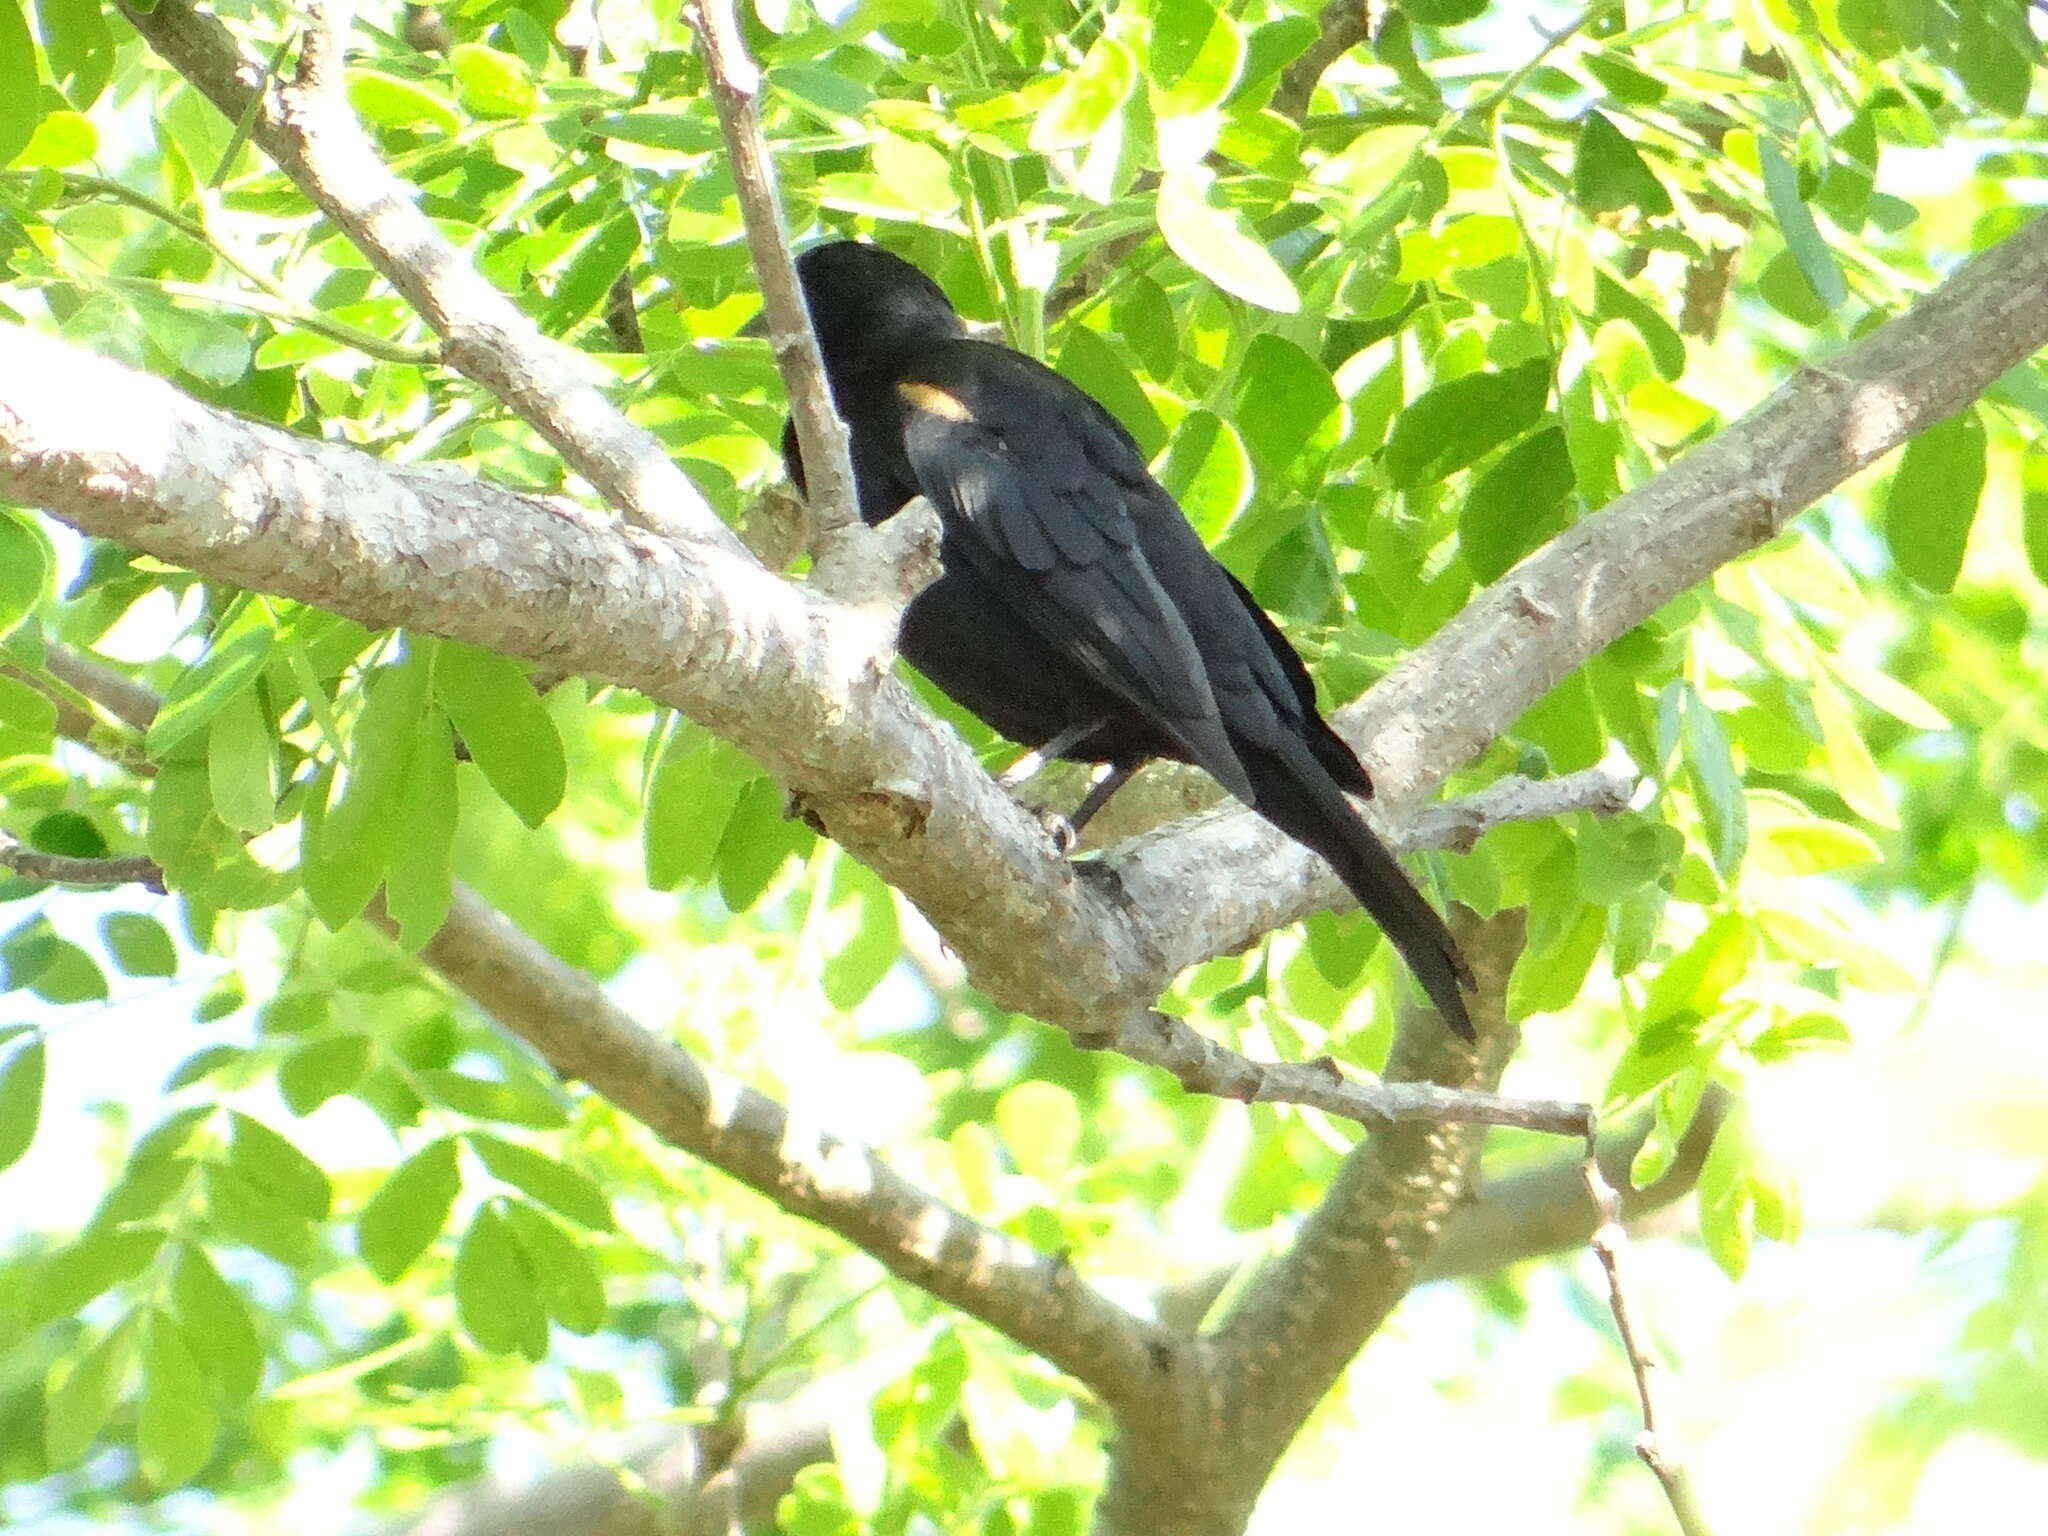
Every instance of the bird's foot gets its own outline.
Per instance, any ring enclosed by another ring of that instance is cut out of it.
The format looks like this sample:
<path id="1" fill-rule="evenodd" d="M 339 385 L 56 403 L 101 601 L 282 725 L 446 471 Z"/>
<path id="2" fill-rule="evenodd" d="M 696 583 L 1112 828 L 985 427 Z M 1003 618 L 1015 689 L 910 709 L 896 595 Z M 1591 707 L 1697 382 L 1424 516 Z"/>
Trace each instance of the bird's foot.
<path id="1" fill-rule="evenodd" d="M 1051 841 L 1055 853 L 1062 857 L 1070 856 L 1078 843 L 1078 833 L 1068 818 L 1047 807 L 1027 807 Z"/>

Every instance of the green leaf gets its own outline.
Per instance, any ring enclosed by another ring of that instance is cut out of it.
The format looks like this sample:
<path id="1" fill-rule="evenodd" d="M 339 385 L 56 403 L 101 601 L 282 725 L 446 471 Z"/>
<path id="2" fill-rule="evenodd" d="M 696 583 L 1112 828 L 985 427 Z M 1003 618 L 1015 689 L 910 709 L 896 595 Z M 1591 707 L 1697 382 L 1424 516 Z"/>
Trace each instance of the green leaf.
<path id="1" fill-rule="evenodd" d="M 2028 563 L 2037 581 L 2048 583 L 2048 456 L 2035 451 L 2022 456 L 2023 489 L 2022 536 Z"/>
<path id="2" fill-rule="evenodd" d="M 49 546 L 42 534 L 19 514 L 0 508 L 0 638 L 4 638 L 46 599 L 52 577 L 53 564 Z M 0 15 L 4 13 L 9 0 L 0 0 Z M 4 77 L 5 63 L 0 61 L 0 77 Z"/>
<path id="3" fill-rule="evenodd" d="M 1984 108 L 2008 118 L 2018 118 L 2027 111 L 2034 69 L 2039 65 L 2040 46 L 2028 33 L 2025 19 L 2014 19 L 2009 25 L 2020 34 L 2016 39 L 1993 16 L 2000 6 L 1959 6 L 1962 22 L 1962 35 L 1954 56 L 1956 72 L 1973 99 Z"/>
<path id="4" fill-rule="evenodd" d="M 717 121 L 707 112 L 699 115 L 653 110 L 636 110 L 597 121 L 586 130 L 593 135 L 629 143 L 693 154 L 703 154 L 722 147 Z"/>
<path id="5" fill-rule="evenodd" d="M 1533 427 L 1540 418 L 1550 384 L 1550 359 L 1534 358 L 1504 370 L 1465 374 L 1428 389 L 1399 413 L 1382 456 L 1382 467 L 1397 487 L 1410 490 L 1444 478 Z"/>
<path id="6" fill-rule="evenodd" d="M 1831 872 L 1879 861 L 1883 855 L 1877 844 L 1858 828 L 1817 817 L 1795 798 L 1767 791 L 1753 797 L 1754 844 L 1752 853 L 1761 867 L 1774 874 L 1799 876 Z"/>
<path id="7" fill-rule="evenodd" d="M 1647 302 L 1603 270 L 1595 273 L 1594 313 L 1600 317 L 1621 319 L 1637 332 L 1649 352 L 1660 377 L 1675 381 L 1684 371 L 1687 356 L 1684 341 L 1670 323 Z"/>
<path id="8" fill-rule="evenodd" d="M 1399 9 L 1417 24 L 1428 26 L 1446 26 L 1457 25 L 1475 19 L 1485 11 L 1491 0 L 1401 0 Z"/>
<path id="9" fill-rule="evenodd" d="M 1750 1143 L 1744 1117 L 1739 1110 L 1730 1114 L 1718 1131 L 1701 1172 L 1698 1188 L 1701 1238 L 1710 1255 L 1731 1280 L 1739 1280 L 1746 1269 L 1755 1234 L 1755 1201 L 1749 1173 Z"/>
<path id="10" fill-rule="evenodd" d="M 811 839 L 807 828 L 785 816 L 785 799 L 780 785 L 763 774 L 744 789 L 724 830 L 717 853 L 717 882 L 722 899 L 733 912 L 747 911 L 759 900 L 789 857 Z"/>
<path id="11" fill-rule="evenodd" d="M 1897 828 L 1900 824 L 1898 810 L 1863 737 L 1847 698 L 1830 683 L 1822 679 L 1813 685 L 1810 697 L 1822 734 L 1822 749 L 1829 784 L 1854 812 L 1882 827 Z"/>
<path id="12" fill-rule="evenodd" d="M 221 1399 L 232 1404 L 251 1397 L 260 1384 L 264 1357 L 249 1307 L 239 1292 L 225 1281 L 203 1249 L 191 1244 L 180 1244 L 173 1262 L 170 1301 L 187 1337 L 205 1341 L 197 1361 Z"/>
<path id="13" fill-rule="evenodd" d="M 833 1008 L 848 1012 L 864 1000 L 903 954 L 893 895 L 880 879 L 851 859 L 838 859 L 834 876 L 835 916 L 851 910 L 858 916 L 852 933 L 833 953 L 822 968 L 821 985 Z"/>
<path id="14" fill-rule="evenodd" d="M 1101 132 L 1113 114 L 1119 112 L 1136 85 L 1137 72 L 1129 50 L 1106 34 L 1098 36 L 1078 67 L 1064 72 L 1058 92 L 1036 117 L 1027 142 L 1030 149 L 1038 154 L 1085 145 Z"/>
<path id="15" fill-rule="evenodd" d="M 110 994 L 106 979 L 99 966 L 85 950 L 66 940 L 56 939 L 47 952 L 47 962 L 39 968 L 30 986 L 35 995 L 52 1004 L 61 1005 L 105 1000 Z"/>
<path id="16" fill-rule="evenodd" d="M 1583 669 L 1570 673 L 1532 706 L 1511 726 L 1511 735 L 1542 749 L 1553 772 L 1574 772 L 1594 766 L 1606 753 L 1607 743 L 1598 708 Z"/>
<path id="17" fill-rule="evenodd" d="M 229 835 L 213 814 L 208 771 L 202 761 L 188 759 L 164 763 L 149 787 L 145 844 L 148 853 L 164 869 L 169 887 L 180 890 L 203 878 L 214 867 L 215 853 Z"/>
<path id="18" fill-rule="evenodd" d="M 214 1163 L 205 1167 L 206 1208 L 213 1225 L 222 1235 L 293 1269 L 311 1262 L 317 1246 L 314 1228 L 303 1212 L 281 1200 L 232 1167 Z"/>
<path id="19" fill-rule="evenodd" d="M 507 1222 L 493 1204 L 479 1209 L 462 1239 L 454 1269 L 454 1286 L 459 1322 L 480 1348 L 493 1353 L 517 1353 L 536 1362 L 546 1354 L 549 1323 L 521 1247 Z"/>
<path id="20" fill-rule="evenodd" d="M 1587 212 L 1596 214 L 1633 207 L 1652 217 L 1671 213 L 1673 206 L 1670 194 L 1630 140 L 1623 135 L 1603 113 L 1591 109 L 1581 123 L 1572 176 L 1572 196 Z"/>
<path id="21" fill-rule="evenodd" d="M 417 1084 L 430 1100 L 472 1117 L 540 1129 L 556 1129 L 568 1123 L 568 1112 L 559 1098 L 532 1081 L 505 1081 L 481 1078 L 449 1070 L 437 1069 L 418 1073 Z"/>
<path id="22" fill-rule="evenodd" d="M 521 1202 L 506 1202 L 501 1212 L 525 1257 L 541 1304 L 551 1319 L 573 1333 L 587 1335 L 596 1332 L 605 1322 L 607 1311 L 602 1281 L 588 1251 L 542 1212 Z"/>
<path id="23" fill-rule="evenodd" d="M 22 0 L 0 0 L 0 79 L 9 82 L 6 90 L 0 90 L 0 166 L 11 162 L 31 140 L 40 117 L 41 102 L 36 52 L 27 24 Z"/>
<path id="24" fill-rule="evenodd" d="M 185 307 L 151 295 L 131 291 L 124 295 L 151 341 L 177 367 L 206 385 L 223 389 L 240 381 L 248 371 L 253 348 L 248 333 L 211 311 Z"/>
<path id="25" fill-rule="evenodd" d="M 1175 497 L 1206 543 L 1214 543 L 1251 499 L 1254 478 L 1250 457 L 1234 427 L 1210 411 L 1196 409 L 1183 419 L 1157 472 L 1160 483 Z"/>
<path id="26" fill-rule="evenodd" d="M 508 806 L 529 826 L 538 827 L 559 804 L 566 787 L 566 762 L 559 734 L 526 673 L 517 663 L 475 647 L 443 640 L 434 667 L 434 690 L 479 769 Z"/>
<path id="27" fill-rule="evenodd" d="M 38 754 L 47 753 L 53 745 L 58 713 L 55 703 L 40 691 L 15 678 L 0 676 L 0 733 L 0 758 L 20 753 Z"/>
<path id="28" fill-rule="evenodd" d="M 1737 913 L 1722 913 L 1713 918 L 1697 939 L 1663 968 L 1646 993 L 1641 1018 L 1645 1038 L 1662 1021 L 1684 1015 L 1707 1017 L 1719 1009 L 1727 991 L 1744 977 L 1754 956 L 1754 935 L 1747 921 Z"/>
<path id="29" fill-rule="evenodd" d="M 27 840 L 30 846 L 41 851 L 74 857 L 97 858 L 108 855 L 109 846 L 104 835 L 91 819 L 77 812 L 61 811 L 39 818 L 30 829 Z"/>
<path id="30" fill-rule="evenodd" d="M 935 220 L 950 217 L 959 209 L 960 195 L 953 182 L 953 168 L 945 156 L 925 142 L 887 133 L 877 135 L 871 152 L 875 173 L 911 205 Z"/>
<path id="31" fill-rule="evenodd" d="M 251 834 L 267 830 L 275 823 L 277 811 L 277 749 L 271 723 L 257 690 L 249 687 L 230 696 L 212 717 L 208 738 L 209 783 L 214 811 L 225 826 Z"/>
<path id="32" fill-rule="evenodd" d="M 431 706 L 422 713 L 399 795 L 407 816 L 406 835 L 393 844 L 386 874 L 386 909 L 398 926 L 401 947 L 416 952 L 441 928 L 453 899 L 452 851 L 458 818 L 458 794 L 453 739 L 447 716 L 439 709 Z"/>
<path id="33" fill-rule="evenodd" d="M 1168 432 L 1149 399 L 1115 348 L 1097 333 L 1084 326 L 1069 326 L 1056 361 L 1057 370 L 1105 406 L 1128 430 L 1146 455 L 1154 455 L 1167 442 Z"/>
<path id="34" fill-rule="evenodd" d="M 1563 428 L 1550 424 L 1511 447 L 1475 481 L 1459 515 L 1460 552 L 1477 581 L 1491 582 L 1565 526 L 1565 506 L 1577 484 Z"/>
<path id="35" fill-rule="evenodd" d="M 639 229 L 631 213 L 622 212 L 604 223 L 581 244 L 563 272 L 542 322 L 549 332 L 559 334 L 585 317 L 604 299 L 618 278 L 625 273 L 639 242 Z"/>
<path id="36" fill-rule="evenodd" d="M 1679 683 L 1683 700 L 1681 733 L 1687 777 L 1706 831 L 1709 850 L 1722 879 L 1731 881 L 1748 847 L 1749 825 L 1743 786 L 1728 740 L 1717 716 L 1689 683 Z"/>
<path id="37" fill-rule="evenodd" d="M 1250 231 L 1241 214 L 1223 203 L 1209 174 L 1190 168 L 1173 168 L 1165 172 L 1157 194 L 1156 217 L 1169 249 L 1190 267 L 1224 291 L 1260 307 L 1289 315 L 1302 307 L 1292 279 Z"/>
<path id="38" fill-rule="evenodd" d="M 102 940 L 124 973 L 131 976 L 168 978 L 177 974 L 177 952 L 172 938 L 160 922 L 146 914 L 131 912 L 118 912 L 102 916 L 99 926 Z"/>
<path id="39" fill-rule="evenodd" d="M 46 1049 L 43 1037 L 38 1032 L 0 1062 L 0 1171 L 24 1157 L 38 1129 L 46 1069 Z"/>
<path id="40" fill-rule="evenodd" d="M 1576 999 L 1607 935 L 1603 910 L 1581 904 L 1556 942 L 1541 949 L 1527 948 L 1517 961 L 1509 984 L 1509 1012 L 1515 1019 L 1567 1009 Z"/>
<path id="41" fill-rule="evenodd" d="M 747 785 L 758 776 L 758 769 L 740 749 L 688 722 L 679 722 L 662 752 L 649 783 L 642 833 L 647 882 L 652 889 L 667 890 L 685 881 L 696 883 L 710 878 L 725 829 Z"/>
<path id="42" fill-rule="evenodd" d="M 466 1139 L 492 1176 L 519 1189 L 541 1203 L 596 1231 L 613 1231 L 614 1221 L 608 1202 L 593 1180 L 542 1153 L 483 1132 L 472 1132 Z"/>
<path id="43" fill-rule="evenodd" d="M 30 1286 L 26 1320 L 32 1326 L 75 1314 L 110 1288 L 137 1275 L 162 1246 L 162 1233 L 152 1229 L 97 1226 L 88 1228 L 78 1240 L 46 1259 L 36 1272 Z"/>
<path id="44" fill-rule="evenodd" d="M 91 161 L 99 151 L 99 133 L 92 120 L 76 112 L 59 110 L 46 114 L 38 125 L 29 143 L 17 156 L 14 163 L 17 168 L 58 167 L 81 165 Z"/>
<path id="45" fill-rule="evenodd" d="M 1794 259 L 1816 298 L 1827 311 L 1837 311 L 1847 303 L 1848 295 L 1845 279 L 1799 190 L 1799 175 L 1796 166 L 1787 161 L 1772 138 L 1759 135 L 1756 146 L 1768 200 Z"/>
<path id="46" fill-rule="evenodd" d="M 314 912 L 330 928 L 338 929 L 360 913 L 383 879 L 405 818 L 402 796 L 410 758 L 426 703 L 431 647 L 421 647 L 396 666 L 379 667 L 366 681 L 367 698 L 349 739 L 349 776 L 338 803 L 322 812 L 319 786 L 308 800 L 301 877 Z"/>
<path id="47" fill-rule="evenodd" d="M 1631 811 L 1614 817 L 1584 815 L 1573 819 L 1579 894 L 1590 904 L 1605 907 L 1620 902 L 1639 889 L 1654 884 L 1676 868 L 1683 853 L 1683 840 L 1674 828 Z"/>
<path id="48" fill-rule="evenodd" d="M 1306 945 L 1312 961 L 1325 979 L 1334 987 L 1345 988 L 1355 982 L 1376 950 L 1381 936 L 1377 928 L 1357 914 L 1326 912 L 1312 914 L 1304 926 Z"/>
<path id="49" fill-rule="evenodd" d="M 90 1449 L 124 1393 L 137 1360 L 142 1332 L 141 1313 L 130 1313 L 75 1364 L 50 1397 L 44 1412 L 43 1440 L 45 1452 L 54 1467 L 64 1467 L 80 1459 Z"/>
<path id="50" fill-rule="evenodd" d="M 1254 336 L 1238 369 L 1234 422 L 1255 459 L 1268 471 L 1284 470 L 1315 440 L 1342 403 L 1328 370 L 1295 343 L 1268 332 Z"/>
<path id="51" fill-rule="evenodd" d="M 57 85 L 75 108 L 84 111 L 92 106 L 110 81 L 116 49 L 101 0 L 38 0 L 35 9 L 49 67 Z M 0 63 L 0 78 L 7 72 L 4 63 Z"/>
<path id="52" fill-rule="evenodd" d="M 150 1317 L 142 1354 L 143 1378 L 136 1433 L 137 1450 L 142 1473 L 159 1490 L 175 1487 L 198 1473 L 211 1457 L 221 1428 L 192 1348 L 171 1314 L 159 1311 Z"/>
<path id="53" fill-rule="evenodd" d="M 305 1116 L 328 1100 L 355 1087 L 368 1070 L 371 1057 L 371 1040 L 361 1033 L 344 1033 L 315 1040 L 293 1052 L 279 1065 L 277 1079 L 280 1096 L 294 1115 Z"/>
<path id="54" fill-rule="evenodd" d="M 431 85 L 365 69 L 351 69 L 347 75 L 346 92 L 350 105 L 361 118 L 381 128 L 430 129 L 451 137 L 460 131 L 463 120 L 453 101 Z"/>
<path id="55" fill-rule="evenodd" d="M 782 95 L 833 129 L 864 135 L 864 120 L 876 96 L 871 88 L 844 72 L 818 64 L 792 64 L 775 66 L 766 71 L 765 80 L 775 93 Z"/>
<path id="56" fill-rule="evenodd" d="M 995 1107 L 995 1126 L 1021 1172 L 1050 1187 L 1062 1187 L 1074 1176 L 1082 1128 L 1080 1110 L 1072 1093 L 1056 1084 L 1029 1079 L 1003 1092 Z"/>
<path id="57" fill-rule="evenodd" d="M 1630 1184 L 1640 1191 L 1663 1176 L 1674 1164 L 1684 1138 L 1695 1118 L 1710 1076 L 1704 1069 L 1683 1074 L 1662 1087 L 1655 1096 L 1651 1129 L 1631 1162 L 1628 1174 Z"/>
<path id="58" fill-rule="evenodd" d="M 357 1217 L 357 1252 L 386 1285 L 397 1282 L 443 1230 L 460 1185 L 455 1142 L 444 1136 L 410 1156 L 393 1171 Z"/>
<path id="59" fill-rule="evenodd" d="M 1140 275 L 1126 281 L 1111 302 L 1112 327 L 1129 351 L 1156 380 L 1171 378 L 1180 363 L 1178 326 L 1173 306 L 1164 289 L 1153 279 Z M 1112 403 L 1111 408 L 1138 437 L 1148 453 L 1155 452 L 1166 436 L 1162 424 L 1157 442 L 1147 444 L 1126 415 Z M 1079 382 L 1078 376 L 1066 368 L 1063 358 L 1060 370 Z M 1157 420 L 1148 398 L 1144 411 Z M 1086 327 L 1069 327 L 1070 337 Z"/>
<path id="60" fill-rule="evenodd" d="M 1236 22 L 1206 0 L 1157 0 L 1153 7 L 1147 72 L 1154 110 L 1160 119 L 1194 116 L 1218 105 L 1230 94 L 1245 60 L 1245 41 Z"/>
<path id="61" fill-rule="evenodd" d="M 1837 1014 L 1809 1011 L 1766 1028 L 1749 1041 L 1748 1050 L 1755 1060 L 1766 1063 L 1784 1060 L 1806 1051 L 1845 1051 L 1853 1045 L 1853 1036 L 1846 1023 Z"/>
<path id="62" fill-rule="evenodd" d="M 173 682 L 144 739 L 147 752 L 160 763 L 231 701 L 250 687 L 269 659 L 278 634 L 264 603 L 248 602 L 214 637 L 205 655 L 191 665 Z"/>
<path id="63" fill-rule="evenodd" d="M 312 1221 L 323 1221 L 331 1210 L 332 1186 L 325 1172 L 283 1135 L 239 1111 L 230 1112 L 230 1161 L 234 1168 L 261 1190 Z"/>
<path id="64" fill-rule="evenodd" d="M 476 42 L 457 43 L 448 54 L 462 104 L 478 116 L 526 120 L 535 116 L 540 102 L 539 92 L 525 64 L 516 57 Z"/>
<path id="65" fill-rule="evenodd" d="M 1969 408 L 1919 434 L 1907 444 L 1884 498 L 1884 530 L 1887 544 L 1899 569 L 1919 586 L 1937 593 L 1950 593 L 1961 570 L 1970 532 L 1979 507 L 1987 472 L 1986 436 L 1976 409 Z"/>

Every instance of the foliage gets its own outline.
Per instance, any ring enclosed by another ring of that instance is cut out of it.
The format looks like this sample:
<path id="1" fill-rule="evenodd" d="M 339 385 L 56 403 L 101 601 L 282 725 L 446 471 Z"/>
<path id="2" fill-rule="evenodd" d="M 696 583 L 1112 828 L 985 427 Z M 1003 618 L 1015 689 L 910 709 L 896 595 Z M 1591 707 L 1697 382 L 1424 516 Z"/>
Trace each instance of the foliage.
<path id="1" fill-rule="evenodd" d="M 755 763 L 689 722 L 432 637 L 379 632 L 0 513 L 0 831 L 54 854 L 149 853 L 172 892 L 85 899 L 0 877 L 0 960 L 19 1009 L 0 1030 L 0 1163 L 32 1154 L 47 1065 L 90 1056 L 109 998 L 175 1000 L 190 1053 L 133 1122 L 110 1108 L 91 1214 L 71 1232 L 14 1232 L 0 1258 L 0 1466 L 27 1503 L 98 1518 L 181 1487 L 274 1507 L 303 1451 L 369 1446 L 362 1507 L 397 1509 L 488 1466 L 490 1445 L 522 1425 L 558 1457 L 648 1416 L 723 1424 L 800 1377 L 882 1357 L 894 1374 L 783 1506 L 786 1530 L 1078 1530 L 1100 1475 L 1100 1429 L 1043 1367 L 672 1152 L 460 1009 L 414 965 L 461 880 L 721 1068 L 861 1131 L 939 1193 L 1096 1273 L 1172 1279 L 1180 1233 L 1279 1235 L 1324 1187 L 1347 1139 L 1310 1113 L 1217 1107 L 990 1010 L 905 941 L 917 922 L 875 878 L 806 832 Z M 1519 7 L 1406 0 L 1305 95 L 1291 73 L 1320 24 L 1288 0 L 862 1 L 841 15 L 761 0 L 747 19 L 793 228 L 878 237 L 933 272 L 971 317 L 1044 354 L 1118 413 L 1206 536 L 1301 643 L 1331 704 L 1344 702 L 1526 554 L 2019 225 L 2040 170 L 2028 94 L 2038 51 L 2019 0 L 1630 0 L 1523 23 Z M 1443 891 L 1484 912 L 1526 905 L 1530 938 L 1509 996 L 1556 1069 L 1612 1108 L 1647 1102 L 1657 1122 L 1636 1173 L 1661 1172 L 1704 1089 L 1857 1043 L 1879 1004 L 1920 990 L 1925 962 L 1872 937 L 1872 913 L 2042 892 L 2048 729 L 2039 704 L 2048 496 L 2037 453 L 2048 387 L 2032 363 L 1767 549 L 1722 571 L 1568 677 L 1460 780 L 1570 771 L 1622 753 L 1648 786 L 1625 816 L 1503 828 L 1434 869 Z M 1 1 L 0 90 L 0 308 L 254 418 L 526 487 L 570 488 L 552 451 L 501 404 L 435 364 L 424 324 L 212 107 L 92 0 Z M 348 98 L 446 237 L 544 327 L 599 360 L 625 404 L 736 524 L 777 468 L 782 404 L 717 128 L 688 35 L 657 7 L 603 5 L 587 59 L 556 38 L 559 6 L 472 0 L 446 8 L 447 51 L 418 52 L 387 7 L 353 33 Z M 1226 1041 L 1372 1067 L 1385 1055 L 1398 970 L 1360 918 L 1330 915 L 1184 977 L 1167 1003 Z M 1795 1170 L 1739 1123 L 1701 1176 L 1700 1239 L 1728 1273 L 1799 1226 Z M 98 648 L 165 700 L 146 730 L 102 718 L 84 746 L 59 733 L 60 712 L 89 705 L 49 662 L 49 647 Z M 284 8 L 220 6 L 256 55 L 286 57 L 302 23 Z M 359 920 L 380 887 L 401 934 L 394 947 Z M 1997 1364 L 1963 1398 L 1996 1413 Z"/>

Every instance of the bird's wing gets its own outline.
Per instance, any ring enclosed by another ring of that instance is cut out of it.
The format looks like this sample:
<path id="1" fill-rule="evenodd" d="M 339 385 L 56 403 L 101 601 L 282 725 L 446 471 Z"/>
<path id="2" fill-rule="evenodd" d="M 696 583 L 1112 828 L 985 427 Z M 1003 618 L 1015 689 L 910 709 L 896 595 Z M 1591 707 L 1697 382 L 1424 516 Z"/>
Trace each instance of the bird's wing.
<path id="1" fill-rule="evenodd" d="M 1248 803 L 1254 796 L 1220 722 L 1203 659 L 1186 620 L 1142 553 L 1131 498 L 1150 482 L 1134 453 L 1112 437 L 1110 445 L 1133 463 L 1137 480 L 1104 470 L 1105 444 L 1094 439 L 1113 430 L 1076 405 L 1087 399 L 1058 375 L 993 347 L 962 343 L 947 348 L 931 379 L 911 375 L 895 385 L 904 407 L 902 442 L 916 481 L 948 526 L 949 551 L 968 561 L 1025 622 L 1110 692 L 1121 697 Z"/>

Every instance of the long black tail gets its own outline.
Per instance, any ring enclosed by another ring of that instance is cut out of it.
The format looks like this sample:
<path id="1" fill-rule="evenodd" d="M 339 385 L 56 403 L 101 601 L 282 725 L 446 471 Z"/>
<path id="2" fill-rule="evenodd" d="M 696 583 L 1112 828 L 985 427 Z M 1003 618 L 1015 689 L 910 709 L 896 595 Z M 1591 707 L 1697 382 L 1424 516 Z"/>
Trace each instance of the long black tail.
<path id="1" fill-rule="evenodd" d="M 1461 990 L 1473 987 L 1472 977 L 1443 918 L 1420 894 L 1392 854 L 1373 833 L 1306 740 L 1295 739 L 1273 751 L 1234 742 L 1257 795 L 1256 810 L 1280 830 L 1324 857 L 1397 949 L 1451 1029 L 1468 1042 L 1476 1037 Z"/>

